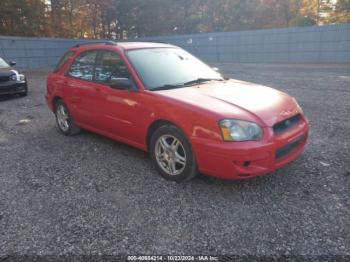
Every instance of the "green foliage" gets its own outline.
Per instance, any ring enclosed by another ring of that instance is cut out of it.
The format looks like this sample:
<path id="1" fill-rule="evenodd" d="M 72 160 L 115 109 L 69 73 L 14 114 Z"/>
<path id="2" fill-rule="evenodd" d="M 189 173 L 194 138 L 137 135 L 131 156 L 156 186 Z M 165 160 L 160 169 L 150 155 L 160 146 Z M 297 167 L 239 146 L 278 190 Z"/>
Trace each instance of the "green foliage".
<path id="1" fill-rule="evenodd" d="M 350 21 L 350 0 L 339 0 L 335 1 L 327 0 L 325 3 L 327 14 L 324 18 L 323 21 L 326 23 L 349 23 Z"/>
<path id="2" fill-rule="evenodd" d="M 316 25 L 316 22 L 313 18 L 306 16 L 304 17 L 297 17 L 295 21 L 295 25 L 299 27 L 308 26 L 312 26 Z"/>
<path id="3" fill-rule="evenodd" d="M 0 5 L 0 35 L 11 35 L 34 36 L 38 36 L 48 34 L 48 28 L 46 25 L 45 8 L 45 4 L 40 0 L 1 0 Z"/>
<path id="4" fill-rule="evenodd" d="M 219 31 L 232 31 L 265 28 L 296 26 L 307 26 L 312 25 L 350 22 L 350 0 L 217 0 L 0 0 L 0 35 L 46 36 L 76 38 L 105 38 L 116 39 L 160 35 L 169 35 Z"/>

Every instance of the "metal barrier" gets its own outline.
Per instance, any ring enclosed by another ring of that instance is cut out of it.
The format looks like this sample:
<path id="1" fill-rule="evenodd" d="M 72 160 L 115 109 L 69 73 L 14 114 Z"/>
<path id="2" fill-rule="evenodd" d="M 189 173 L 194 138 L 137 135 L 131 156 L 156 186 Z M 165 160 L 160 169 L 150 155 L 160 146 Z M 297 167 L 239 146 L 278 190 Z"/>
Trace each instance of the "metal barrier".
<path id="1" fill-rule="evenodd" d="M 241 62 L 264 63 L 350 63 L 350 24 L 331 25 L 331 26 L 272 29 L 236 32 L 214 33 L 198 34 L 170 37 L 158 37 L 148 38 L 149 40 L 162 41 L 171 43 L 182 47 L 206 61 L 211 62 Z"/>
<path id="2" fill-rule="evenodd" d="M 32 69 L 49 67 L 53 67 L 68 48 L 78 43 L 82 42 L 82 40 L 70 39 L 41 38 L 31 37 L 12 37 L 0 36 L 0 56 L 8 61 L 15 60 L 20 68 Z"/>
<path id="3" fill-rule="evenodd" d="M 152 37 L 137 39 L 137 41 L 160 41 L 170 43 L 182 47 L 207 62 L 270 63 L 350 63 L 350 24 L 339 24 L 339 25 L 304 27 L 258 30 L 235 32 L 211 33 L 196 34 L 176 36 L 160 37 Z M 20 68 L 39 68 L 52 67 L 56 64 L 58 60 L 67 49 L 75 44 L 93 40 L 44 38 L 12 37 L 0 36 L 0 56 L 9 61 L 14 59 Z"/>

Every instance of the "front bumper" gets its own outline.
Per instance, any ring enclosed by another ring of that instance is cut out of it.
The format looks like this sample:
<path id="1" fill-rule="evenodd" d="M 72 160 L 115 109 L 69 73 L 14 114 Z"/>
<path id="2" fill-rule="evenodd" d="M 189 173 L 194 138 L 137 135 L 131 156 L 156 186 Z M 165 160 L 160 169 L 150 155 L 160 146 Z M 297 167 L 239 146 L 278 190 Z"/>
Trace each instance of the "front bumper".
<path id="1" fill-rule="evenodd" d="M 272 128 L 268 127 L 264 128 L 264 138 L 260 141 L 232 142 L 211 141 L 204 139 L 196 138 L 192 137 L 191 142 L 195 153 L 198 166 L 200 172 L 212 176 L 225 179 L 246 179 L 270 173 L 286 165 L 297 158 L 302 151 L 307 141 L 309 128 L 307 120 L 303 117 L 299 124 L 292 129 L 280 135 L 275 135 Z"/>
<path id="2" fill-rule="evenodd" d="M 23 93 L 27 92 L 27 82 L 14 82 L 16 83 L 4 84 L 0 84 L 0 95 L 6 95 Z"/>

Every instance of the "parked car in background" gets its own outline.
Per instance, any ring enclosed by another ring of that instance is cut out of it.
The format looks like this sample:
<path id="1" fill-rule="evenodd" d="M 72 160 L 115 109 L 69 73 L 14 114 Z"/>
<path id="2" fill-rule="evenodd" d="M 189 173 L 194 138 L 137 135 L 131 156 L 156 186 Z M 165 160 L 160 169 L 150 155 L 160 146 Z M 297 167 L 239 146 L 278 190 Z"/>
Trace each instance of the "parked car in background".
<path id="1" fill-rule="evenodd" d="M 16 64 L 16 62 L 11 62 L 8 64 L 5 60 L 0 57 L 0 95 L 5 95 L 18 94 L 21 96 L 26 96 L 28 92 L 28 87 L 26 77 L 13 68 Z"/>
<path id="2" fill-rule="evenodd" d="M 166 179 L 179 182 L 191 179 L 199 172 L 216 177 L 228 179 L 246 179 L 272 172 L 292 161 L 302 152 L 308 136 L 308 122 L 302 110 L 295 99 L 284 93 L 265 86 L 232 79 L 226 80 L 217 72 L 184 50 L 172 45 L 156 43 L 121 43 L 108 42 L 97 44 L 78 45 L 72 48 L 63 56 L 55 70 L 48 76 L 46 99 L 48 105 L 55 114 L 59 130 L 66 135 L 75 135 L 83 128 L 128 144 L 149 152 L 157 171 Z"/>

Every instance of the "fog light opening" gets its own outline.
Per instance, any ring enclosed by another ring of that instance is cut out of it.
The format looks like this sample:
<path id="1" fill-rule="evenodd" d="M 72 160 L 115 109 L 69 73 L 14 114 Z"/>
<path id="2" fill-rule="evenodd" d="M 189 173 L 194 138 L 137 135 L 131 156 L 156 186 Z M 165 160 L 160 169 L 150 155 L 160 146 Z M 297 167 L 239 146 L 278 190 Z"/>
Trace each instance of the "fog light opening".
<path id="1" fill-rule="evenodd" d="M 244 167 L 248 167 L 249 166 L 251 162 L 249 161 L 244 161 L 243 165 Z"/>
<path id="2" fill-rule="evenodd" d="M 242 173 L 237 175 L 240 177 L 249 177 L 250 175 L 251 174 Z"/>

